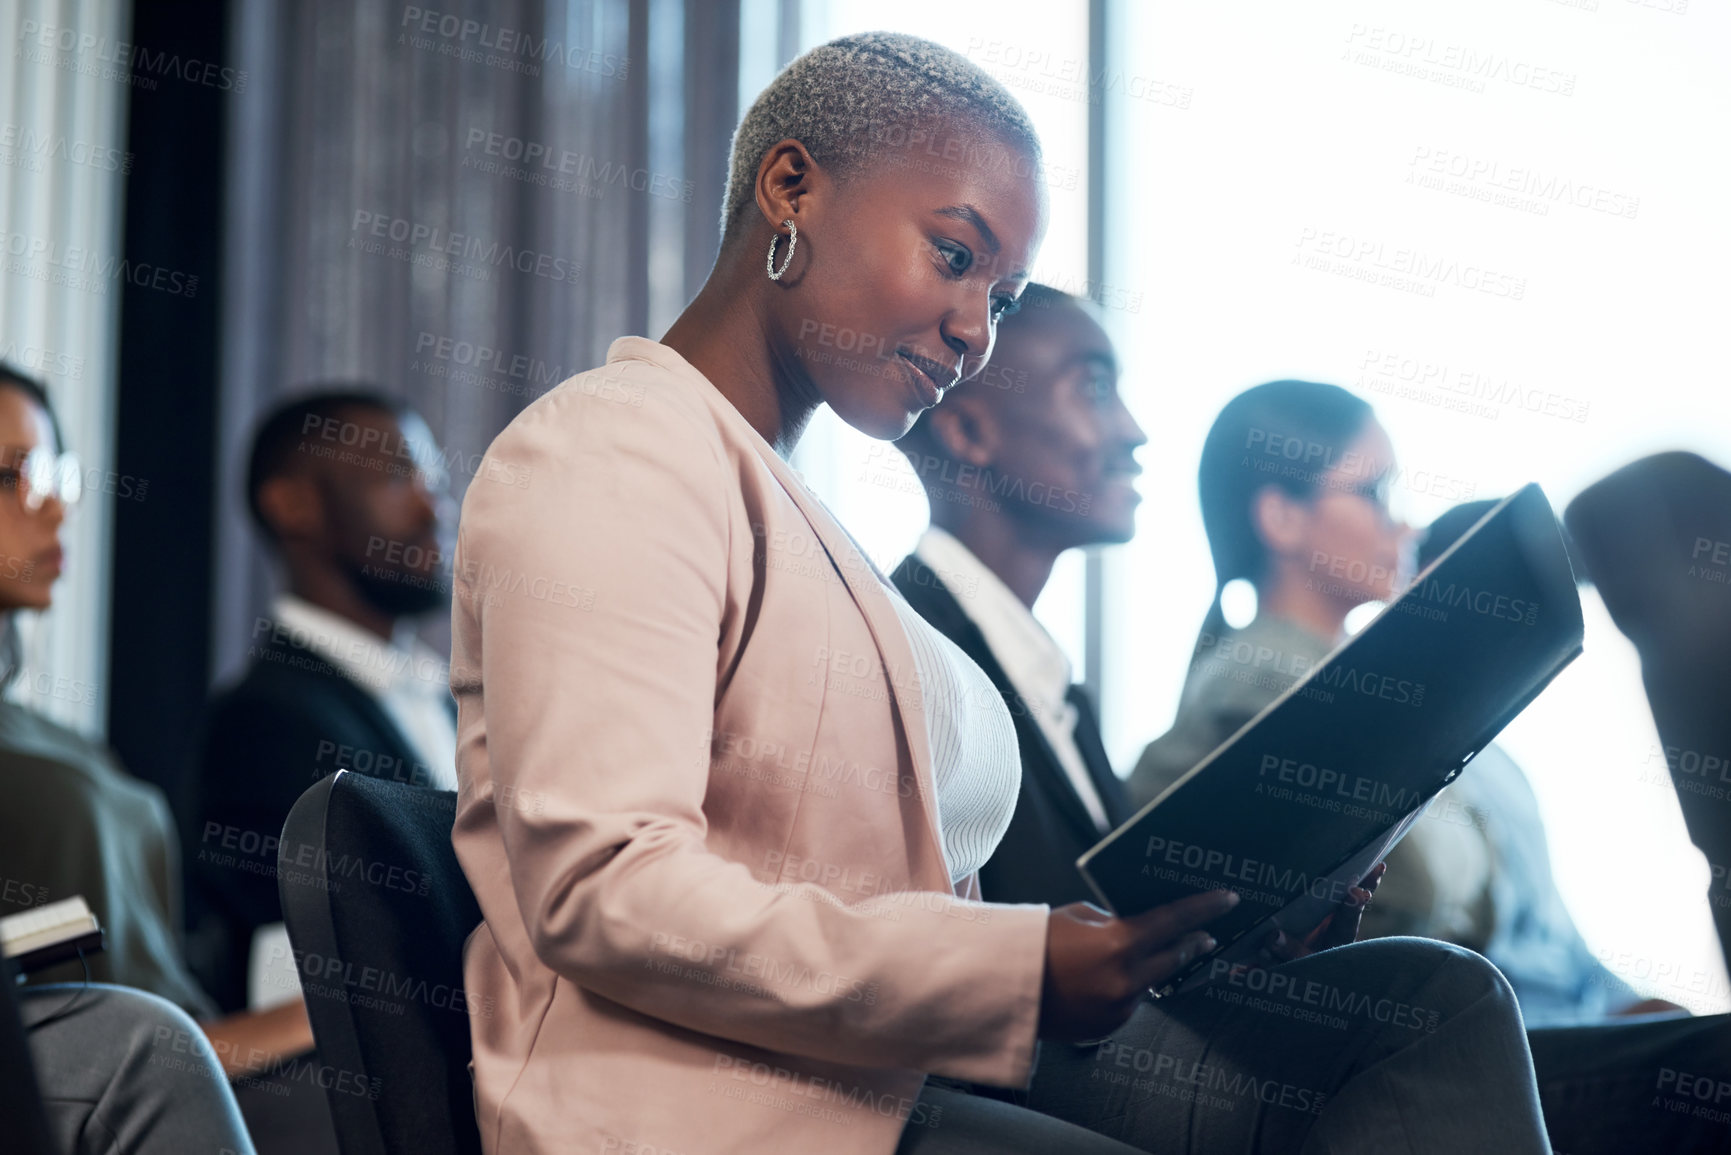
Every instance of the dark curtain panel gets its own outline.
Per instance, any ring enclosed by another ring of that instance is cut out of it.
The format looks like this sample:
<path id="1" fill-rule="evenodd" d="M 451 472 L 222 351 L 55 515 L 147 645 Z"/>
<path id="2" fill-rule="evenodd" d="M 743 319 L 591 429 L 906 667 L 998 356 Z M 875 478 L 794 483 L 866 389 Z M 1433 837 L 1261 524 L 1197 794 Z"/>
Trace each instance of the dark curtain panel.
<path id="1" fill-rule="evenodd" d="M 127 151 L 136 158 L 124 192 L 124 256 L 130 269 L 162 272 L 162 279 L 142 274 L 125 279 L 120 292 L 115 454 L 118 475 L 146 480 L 138 499 L 114 502 L 108 739 L 130 772 L 160 786 L 176 801 L 209 674 L 212 520 L 210 494 L 220 482 L 207 449 L 214 440 L 222 300 L 223 133 L 237 84 L 245 84 L 225 60 L 223 0 L 190 0 L 176 5 L 138 5 L 132 40 L 155 58 L 211 63 L 208 83 L 140 72 L 155 83 L 130 85 Z"/>

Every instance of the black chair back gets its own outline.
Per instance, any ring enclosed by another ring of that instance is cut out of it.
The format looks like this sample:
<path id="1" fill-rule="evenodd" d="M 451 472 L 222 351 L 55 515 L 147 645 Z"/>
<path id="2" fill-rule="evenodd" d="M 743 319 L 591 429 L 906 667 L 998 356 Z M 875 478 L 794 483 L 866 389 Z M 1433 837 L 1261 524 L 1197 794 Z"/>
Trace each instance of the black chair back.
<path id="1" fill-rule="evenodd" d="M 279 846 L 278 881 L 283 911 L 315 1038 L 321 1070 L 343 1155 L 481 1155 L 470 1077 L 470 1014 L 483 1012 L 465 999 L 461 965 L 463 943 L 483 918 L 450 844 L 457 796 L 341 771 L 309 787 L 290 811 Z"/>
<path id="2" fill-rule="evenodd" d="M 1690 837 L 1709 861 L 1714 889 L 1722 887 L 1731 865 L 1731 814 L 1719 785 L 1728 773 L 1724 758 L 1731 749 L 1731 548 L 1731 472 L 1692 453 L 1667 452 L 1640 459 L 1588 487 L 1569 505 L 1564 518 L 1586 568 L 1616 626 L 1633 641 L 1641 657 L 1643 681 L 1662 747 L 1653 769 L 1670 772 Z M 1711 908 L 1727 965 L 1731 967 L 1731 906 L 1714 900 Z"/>

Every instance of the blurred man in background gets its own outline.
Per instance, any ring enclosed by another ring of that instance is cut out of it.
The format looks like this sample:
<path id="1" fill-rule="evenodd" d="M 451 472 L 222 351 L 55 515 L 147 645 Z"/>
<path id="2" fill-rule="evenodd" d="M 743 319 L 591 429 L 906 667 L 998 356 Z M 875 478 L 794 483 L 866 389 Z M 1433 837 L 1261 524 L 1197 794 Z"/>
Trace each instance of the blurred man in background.
<path id="1" fill-rule="evenodd" d="M 1134 534 L 1136 451 L 1147 439 L 1117 394 L 1118 366 L 1111 342 L 1086 303 L 1040 284 L 1030 284 L 1015 314 L 1001 321 L 993 358 L 979 377 L 953 388 L 897 443 L 926 489 L 932 525 L 891 577 L 909 603 L 984 669 L 1010 708 L 1023 761 L 1020 793 L 1009 829 L 979 877 L 987 901 L 1061 904 L 1094 898 L 1075 865 L 1078 856 L 1131 814 L 1122 787 L 1107 758 L 1092 703 L 1081 686 L 1072 684 L 1069 659 L 1031 612 L 1059 556 L 1070 549 L 1125 542 Z"/>
<path id="2" fill-rule="evenodd" d="M 455 709 L 448 687 L 448 661 L 412 637 L 412 620 L 447 604 L 449 584 L 440 533 L 445 475 L 429 429 L 415 413 L 375 392 L 320 391 L 285 403 L 262 422 L 253 442 L 246 483 L 250 512 L 281 566 L 287 589 L 254 625 L 249 667 L 240 681 L 217 695 L 210 705 L 186 823 L 186 848 L 209 987 L 226 1009 L 248 1006 L 250 959 L 286 960 L 276 877 L 278 839 L 290 807 L 316 779 L 342 769 L 444 790 L 455 787 Z M 286 967 L 264 982 L 294 991 Z M 257 1002 L 260 974 L 250 982 Z M 267 999 L 289 997 L 278 988 Z"/>

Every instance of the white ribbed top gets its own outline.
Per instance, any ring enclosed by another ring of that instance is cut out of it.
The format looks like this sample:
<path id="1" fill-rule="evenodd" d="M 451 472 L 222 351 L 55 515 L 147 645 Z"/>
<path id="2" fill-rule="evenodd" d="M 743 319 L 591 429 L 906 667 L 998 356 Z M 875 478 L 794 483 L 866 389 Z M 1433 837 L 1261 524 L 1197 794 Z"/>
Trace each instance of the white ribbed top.
<path id="1" fill-rule="evenodd" d="M 924 709 L 911 702 L 905 708 L 910 726 L 923 714 L 931 751 L 942 847 L 953 886 L 985 864 L 1006 832 L 1017 802 L 1021 771 L 1019 749 L 1009 711 L 987 675 L 957 646 L 927 622 L 892 587 L 888 590 L 911 646 Z"/>

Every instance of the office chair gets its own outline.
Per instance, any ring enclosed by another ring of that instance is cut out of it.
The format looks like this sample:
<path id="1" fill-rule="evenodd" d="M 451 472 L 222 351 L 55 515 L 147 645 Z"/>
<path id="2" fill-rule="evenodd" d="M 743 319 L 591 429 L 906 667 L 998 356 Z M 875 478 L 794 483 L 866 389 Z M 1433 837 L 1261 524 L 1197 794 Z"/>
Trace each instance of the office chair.
<path id="1" fill-rule="evenodd" d="M 1726 875 L 1731 872 L 1731 798 L 1724 791 L 1731 778 L 1731 563 L 1731 473 L 1692 453 L 1670 452 L 1639 459 L 1586 488 L 1566 509 L 1564 519 L 1589 580 L 1596 586 L 1613 621 L 1639 650 L 1644 685 L 1689 834 L 1712 868 L 1712 911 L 1727 962 L 1731 966 L 1731 904 Z"/>
<path id="2" fill-rule="evenodd" d="M 341 771 L 311 786 L 290 810 L 279 847 L 278 882 L 284 916 L 314 1035 L 320 1067 L 343 1155 L 481 1155 L 469 1070 L 471 1013 L 483 1013 L 464 996 L 461 962 L 464 940 L 483 919 L 450 844 L 457 796 Z"/>

